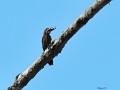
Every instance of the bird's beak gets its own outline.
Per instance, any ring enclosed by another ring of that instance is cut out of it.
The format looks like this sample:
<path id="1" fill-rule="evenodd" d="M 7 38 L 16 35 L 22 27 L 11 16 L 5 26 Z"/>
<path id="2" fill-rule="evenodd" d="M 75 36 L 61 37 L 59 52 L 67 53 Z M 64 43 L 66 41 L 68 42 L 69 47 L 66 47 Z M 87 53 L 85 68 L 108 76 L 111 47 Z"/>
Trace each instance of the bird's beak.
<path id="1" fill-rule="evenodd" d="M 56 29 L 56 27 L 52 27 L 48 29 L 50 29 L 50 31 L 52 31 Z"/>
<path id="2" fill-rule="evenodd" d="M 49 30 L 50 32 L 54 30 L 55 29 L 51 29 L 51 27 Z"/>
<path id="3" fill-rule="evenodd" d="M 50 27 L 52 28 L 47 28 L 47 33 L 51 34 L 49 33 L 52 33 L 50 32 L 56 29 L 56 27 Z"/>

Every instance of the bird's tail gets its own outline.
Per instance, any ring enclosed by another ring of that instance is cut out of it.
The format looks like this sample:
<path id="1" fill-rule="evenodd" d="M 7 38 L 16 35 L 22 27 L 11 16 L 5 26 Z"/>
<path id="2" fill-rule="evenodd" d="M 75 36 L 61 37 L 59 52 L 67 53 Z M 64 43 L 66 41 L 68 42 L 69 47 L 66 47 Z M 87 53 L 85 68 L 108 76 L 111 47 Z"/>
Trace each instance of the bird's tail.
<path id="1" fill-rule="evenodd" d="M 47 63 L 51 66 L 52 64 L 53 66 L 53 60 L 49 60 L 51 61 Z"/>

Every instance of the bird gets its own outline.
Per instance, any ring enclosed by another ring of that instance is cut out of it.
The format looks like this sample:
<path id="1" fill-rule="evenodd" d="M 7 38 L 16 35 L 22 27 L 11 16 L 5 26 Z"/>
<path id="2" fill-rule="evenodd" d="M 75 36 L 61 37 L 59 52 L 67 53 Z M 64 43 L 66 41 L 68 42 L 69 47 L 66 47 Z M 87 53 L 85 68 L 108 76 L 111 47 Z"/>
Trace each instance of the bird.
<path id="1" fill-rule="evenodd" d="M 50 35 L 51 31 L 55 30 L 56 28 L 57 27 L 53 27 L 49 28 L 46 28 L 44 31 L 42 38 L 42 47 L 44 51 L 45 51 L 51 42 L 52 39 Z M 50 60 L 51 61 L 47 63 L 50 65 L 53 65 L 53 60 Z"/>

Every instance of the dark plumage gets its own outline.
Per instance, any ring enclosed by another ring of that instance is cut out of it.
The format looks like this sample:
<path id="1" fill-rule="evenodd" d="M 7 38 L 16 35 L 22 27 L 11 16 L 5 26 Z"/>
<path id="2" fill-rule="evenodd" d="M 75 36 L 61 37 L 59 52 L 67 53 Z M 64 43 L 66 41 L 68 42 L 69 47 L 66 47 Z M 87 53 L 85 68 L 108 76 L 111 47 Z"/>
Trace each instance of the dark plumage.
<path id="1" fill-rule="evenodd" d="M 48 47 L 51 42 L 51 40 L 52 40 L 50 35 L 51 31 L 52 31 L 57 28 L 54 28 L 56 27 L 52 28 L 46 28 L 44 31 L 42 39 L 42 46 L 44 51 L 45 51 L 47 47 Z M 53 60 L 50 60 L 51 61 L 47 64 L 52 65 L 53 65 Z"/>

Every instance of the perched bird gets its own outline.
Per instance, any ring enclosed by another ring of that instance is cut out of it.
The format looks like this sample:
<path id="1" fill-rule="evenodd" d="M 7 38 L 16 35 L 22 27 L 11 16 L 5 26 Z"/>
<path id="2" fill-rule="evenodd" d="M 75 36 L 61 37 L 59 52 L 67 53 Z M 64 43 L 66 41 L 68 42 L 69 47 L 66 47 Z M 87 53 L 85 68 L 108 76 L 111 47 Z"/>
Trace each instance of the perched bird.
<path id="1" fill-rule="evenodd" d="M 52 28 L 46 28 L 44 31 L 42 39 L 42 45 L 44 52 L 45 50 L 49 45 L 51 43 L 51 39 L 52 40 L 50 35 L 51 31 L 52 31 L 57 28 L 54 27 Z M 50 60 L 51 61 L 47 63 L 50 65 L 53 65 L 53 60 Z"/>

